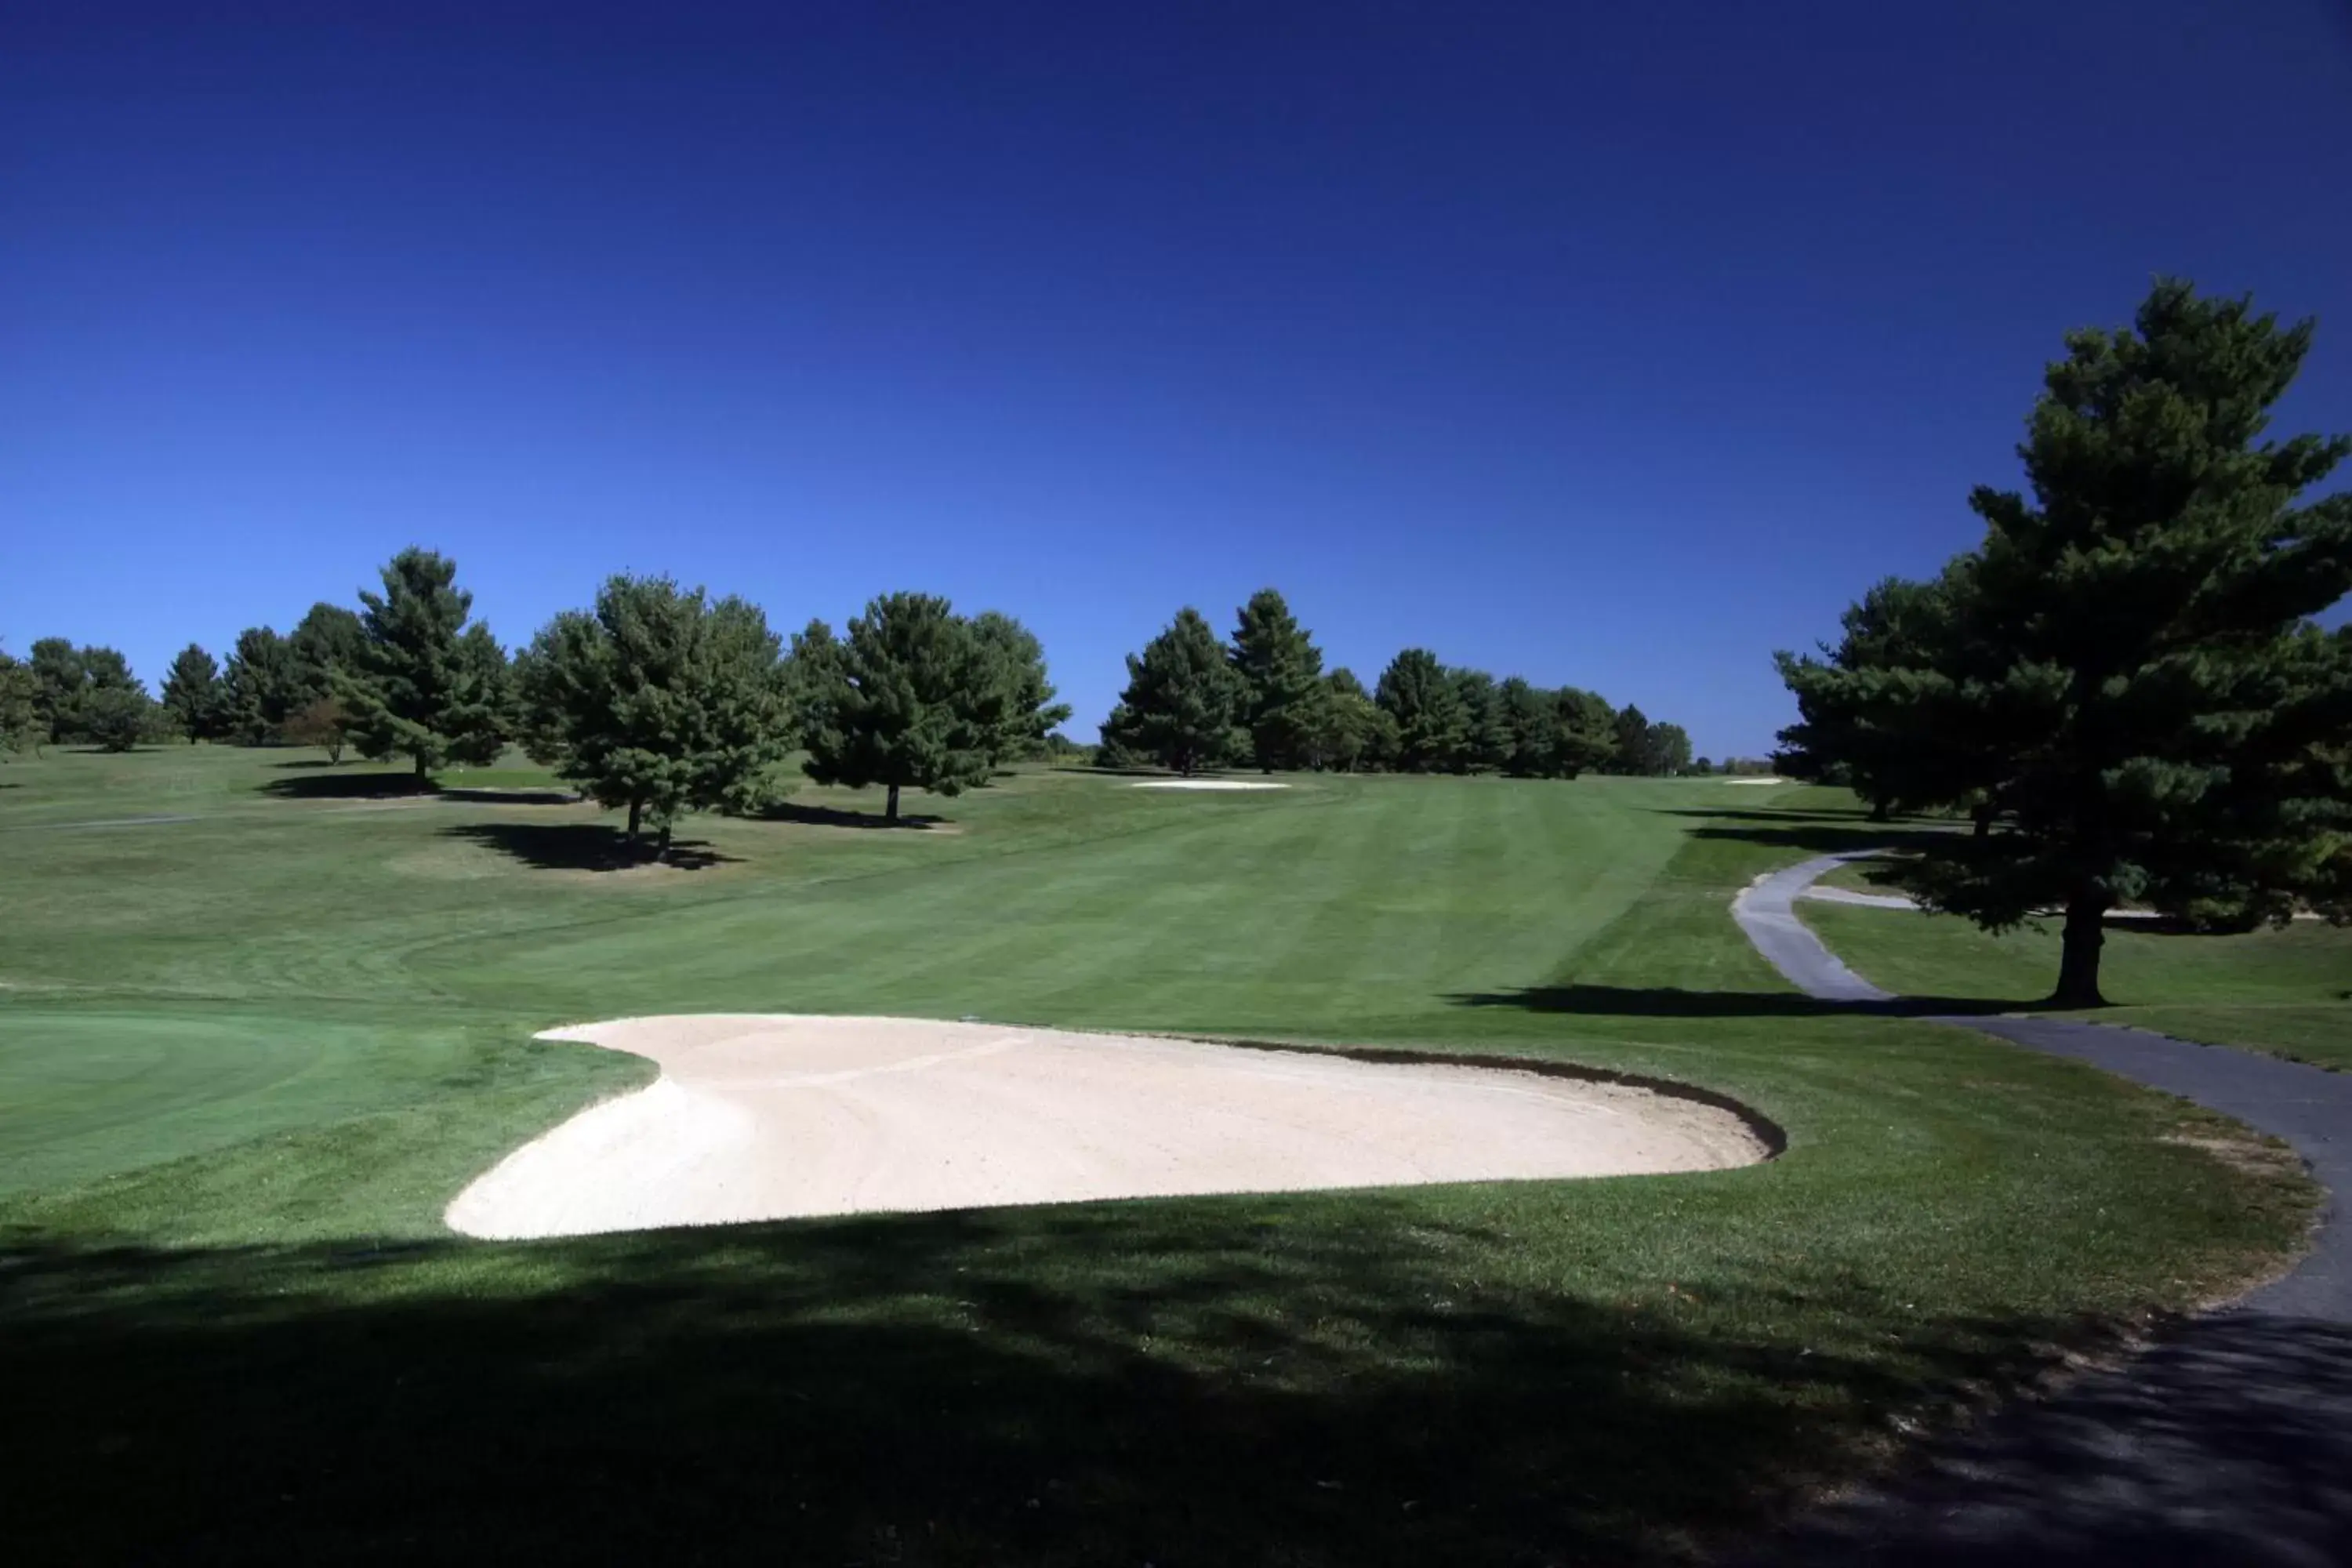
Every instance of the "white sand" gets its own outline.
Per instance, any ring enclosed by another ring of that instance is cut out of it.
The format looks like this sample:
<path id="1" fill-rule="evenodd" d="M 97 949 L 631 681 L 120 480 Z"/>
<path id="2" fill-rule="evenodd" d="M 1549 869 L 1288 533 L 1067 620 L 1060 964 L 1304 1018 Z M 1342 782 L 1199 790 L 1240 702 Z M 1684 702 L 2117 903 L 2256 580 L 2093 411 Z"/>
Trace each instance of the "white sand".
<path id="1" fill-rule="evenodd" d="M 1793 781 L 1776 776 L 1747 776 L 1725 779 L 1724 783 L 1733 785 L 1757 786 L 1783 784 Z"/>
<path id="2" fill-rule="evenodd" d="M 1290 787 L 1286 783 L 1268 781 L 1202 780 L 1178 779 L 1172 780 L 1139 782 L 1129 786 L 1140 789 L 1192 790 L 1196 791 L 1246 791 L 1284 789 Z"/>
<path id="3" fill-rule="evenodd" d="M 1511 1070 L 1396 1064 L 1160 1039 L 919 1020 L 743 1015 L 632 1018 L 551 1031 L 549 1036 L 646 1055 L 664 1069 L 651 1088 L 591 1108 L 508 1157 L 450 1204 L 446 1224 L 467 1236 L 515 1238 L 872 1211 L 909 1211 L 1168 1194 L 1275 1191 L 1718 1169 L 1759 1161 L 1769 1152 L 1748 1124 L 1727 1110 L 1639 1089 Z"/>

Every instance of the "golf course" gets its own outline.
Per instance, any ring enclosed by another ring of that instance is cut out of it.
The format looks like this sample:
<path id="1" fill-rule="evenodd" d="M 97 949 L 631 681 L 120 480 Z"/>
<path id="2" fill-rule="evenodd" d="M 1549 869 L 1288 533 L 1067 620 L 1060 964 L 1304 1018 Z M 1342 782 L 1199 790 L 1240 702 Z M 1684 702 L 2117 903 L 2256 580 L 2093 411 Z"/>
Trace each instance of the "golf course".
<path id="1" fill-rule="evenodd" d="M 1938 823 L 1874 824 L 1847 790 L 1704 777 L 1546 779 L 1298 773 L 1251 792 L 1134 788 L 1143 775 L 1028 763 L 951 800 L 908 792 L 899 826 L 884 828 L 880 791 L 804 786 L 755 816 L 690 818 L 663 861 L 616 853 L 616 820 L 515 754 L 437 777 L 281 747 L 169 744 L 114 754 L 59 746 L 1 767 L 0 1374 L 11 1394 L 10 1538 L 27 1559 L 489 1560 L 668 1556 L 688 1520 L 698 1556 L 845 1563 L 1489 1563 L 1683 1561 L 1743 1538 L 2000 1399 L 2284 1271 L 2305 1244 L 2315 1190 L 2282 1148 L 2174 1099 L 1958 1027 L 1811 1000 L 1749 947 L 1728 906 L 1757 876 L 1813 855 L 1901 845 Z M 467 1184 L 582 1111 L 645 1090 L 662 1069 L 625 1049 L 539 1036 L 601 1021 L 709 1014 L 888 1018 L 1344 1050 L 1354 1063 L 1539 1067 L 1624 1094 L 1695 1096 L 1757 1130 L 1757 1157 L 1666 1174 L 1499 1180 L 966 1207 L 495 1241 L 455 1234 L 444 1215 Z M 2332 1066 L 2352 1065 L 2352 932 L 2314 921 L 2241 937 L 2193 937 L 2115 922 L 2105 977 L 2116 1020 Z M 1988 937 L 1954 917 L 1809 902 L 1804 920 L 1864 976 L 1955 1011 L 2032 1007 L 2054 960 L 2049 930 Z"/>

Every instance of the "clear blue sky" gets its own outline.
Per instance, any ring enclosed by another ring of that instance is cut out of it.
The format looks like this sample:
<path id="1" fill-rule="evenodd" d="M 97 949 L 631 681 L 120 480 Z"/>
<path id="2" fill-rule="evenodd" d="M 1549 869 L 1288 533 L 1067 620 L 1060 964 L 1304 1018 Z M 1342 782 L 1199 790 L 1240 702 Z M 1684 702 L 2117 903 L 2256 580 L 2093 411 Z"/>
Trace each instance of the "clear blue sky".
<path id="1" fill-rule="evenodd" d="M 116 5 L 7 6 L 0 42 L 0 637 L 114 643 L 151 679 L 176 648 L 352 595 L 406 542 L 449 552 L 494 629 L 512 645 L 614 570 L 659 571 L 756 599 L 785 630 L 904 586 L 1016 613 L 1038 631 L 1086 739 L 1122 683 L 1120 658 L 1189 602 L 1223 626 L 1253 588 L 1278 584 L 1330 654 L 1369 679 L 1402 645 L 1545 683 L 1575 682 L 1686 724 L 1703 752 L 1761 752 L 1790 713 L 1767 655 L 1814 640 L 1872 579 L 1926 572 L 1975 538 L 1968 486 L 2013 480 L 2019 424 L 2067 326 L 2123 320 L 2158 270 L 2324 322 L 2287 424 L 2352 430 L 2352 19 L 2327 0 L 1562 5 L 816 4 L 753 5 Z"/>

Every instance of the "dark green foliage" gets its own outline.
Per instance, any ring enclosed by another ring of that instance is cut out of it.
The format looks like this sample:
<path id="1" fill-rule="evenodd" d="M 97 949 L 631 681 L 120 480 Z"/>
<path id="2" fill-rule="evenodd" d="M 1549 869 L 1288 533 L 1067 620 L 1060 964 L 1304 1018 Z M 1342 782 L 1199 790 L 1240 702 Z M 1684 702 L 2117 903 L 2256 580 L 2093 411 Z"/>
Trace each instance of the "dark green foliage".
<path id="1" fill-rule="evenodd" d="M 1574 688 L 1562 688 L 1552 694 L 1555 727 L 1552 739 L 1551 773 L 1557 777 L 1574 778 L 1583 772 L 1601 768 L 1614 756 L 1616 744 L 1615 716 L 1611 705 L 1596 693 Z"/>
<path id="2" fill-rule="evenodd" d="M 1843 768 L 1877 803 L 1969 812 L 1978 832 L 1934 838 L 1903 875 L 1922 900 L 1999 931 L 2051 910 L 2066 918 L 2056 1003 L 2095 1005 L 2105 914 L 2128 902 L 2221 929 L 2284 921 L 2302 901 L 2352 918 L 2352 637 L 2321 633 L 2309 620 L 2352 591 L 2352 497 L 2294 503 L 2352 451 L 2346 437 L 2261 440 L 2271 408 L 2292 383 L 2313 337 L 2309 321 L 2284 328 L 2244 300 L 2200 298 L 2187 283 L 2159 281 L 2129 329 L 2071 333 L 2067 357 L 2050 365 L 2021 448 L 2032 497 L 1980 487 L 1970 503 L 1988 526 L 1984 542 L 1932 584 L 1885 585 L 1847 616 L 1847 637 L 1823 659 L 1780 658 L 1805 721 L 1791 736 L 1809 766 Z"/>
<path id="3" fill-rule="evenodd" d="M 1213 630 L 1198 611 L 1187 605 L 1139 654 L 1127 656 L 1128 685 L 1103 731 L 1104 746 L 1151 760 L 1188 775 L 1200 767 L 1215 765 L 1243 752 L 1249 741 L 1240 726 L 1248 699 L 1248 686 L 1232 666 Z"/>
<path id="4" fill-rule="evenodd" d="M 210 653 L 193 642 L 173 658 L 163 681 L 161 705 L 170 727 L 191 742 L 216 737 L 222 730 L 226 695 L 218 665 Z"/>
<path id="5" fill-rule="evenodd" d="M 289 637 L 298 705 L 305 705 L 336 695 L 339 680 L 358 670 L 365 633 L 359 614 L 346 607 L 324 602 L 315 603 Z"/>
<path id="6" fill-rule="evenodd" d="M 18 752 L 39 745 L 47 739 L 38 714 L 39 684 L 31 666 L 0 651 L 0 752 Z"/>
<path id="7" fill-rule="evenodd" d="M 1428 772 L 1447 770 L 1463 752 L 1467 730 L 1459 694 L 1448 672 L 1433 652 L 1423 648 L 1409 648 L 1398 654 L 1380 678 L 1376 690 L 1377 704 L 1389 714 L 1396 728 L 1394 765 L 1402 771 Z"/>
<path id="8" fill-rule="evenodd" d="M 38 738 L 36 743 L 62 742 L 69 737 L 79 700 L 89 680 L 79 650 L 67 638 L 52 637 L 37 639 L 31 647 L 27 668 L 33 679 L 34 726 Z"/>
<path id="9" fill-rule="evenodd" d="M 79 706 L 78 734 L 105 751 L 115 752 L 130 752 L 141 742 L 157 735 L 162 720 L 154 702 L 139 685 L 95 684 L 82 695 Z"/>
<path id="10" fill-rule="evenodd" d="M 1636 776 L 1673 776 L 1688 769 L 1692 760 L 1691 742 L 1681 726 L 1650 721 L 1636 705 L 1629 705 L 1615 715 L 1612 723 L 1614 748 L 1608 770 L 1612 773 Z"/>
<path id="11" fill-rule="evenodd" d="M 94 741 L 104 745 L 120 737 L 132 706 L 114 698 L 100 699 L 100 693 L 135 692 L 142 704 L 148 701 L 145 692 L 133 677 L 122 654 L 111 647 L 72 645 L 68 639 L 53 637 L 35 641 L 30 650 L 29 670 L 33 679 L 32 699 L 37 745 L 44 742 Z"/>
<path id="12" fill-rule="evenodd" d="M 667 853 L 675 819 L 689 810 L 746 811 L 764 803 L 772 773 L 793 743 L 776 639 L 760 609 L 734 597 L 710 603 L 701 589 L 682 593 L 671 579 L 617 576 L 604 584 L 593 611 L 566 611 L 542 628 L 516 663 L 526 746 L 531 755 L 606 807 L 626 809 L 631 840 L 649 818 Z"/>
<path id="13" fill-rule="evenodd" d="M 1245 688 L 1241 724 L 1249 733 L 1252 762 L 1263 771 L 1289 770 L 1307 765 L 1318 739 L 1328 740 L 1334 717 L 1327 711 L 1321 675 L 1322 657 L 1307 630 L 1299 626 L 1280 592 L 1267 587 L 1257 592 L 1239 612 L 1231 651 L 1232 665 Z"/>
<path id="14" fill-rule="evenodd" d="M 1958 732 L 1920 732 L 1906 720 L 1891 723 L 1880 713 L 1872 682 L 1806 678 L 1790 654 L 1781 653 L 1775 659 L 1799 701 L 1800 721 L 1780 732 L 1783 768 L 1792 776 L 1851 785 L 1869 802 L 1879 818 L 1942 799 L 1954 777 L 1974 765 L 1976 752 Z M 1885 578 L 1843 614 L 1841 642 L 1825 651 L 1831 667 L 1846 673 L 1891 672 L 1928 663 L 1949 639 L 1957 607 L 1972 591 L 1973 557 L 1962 557 L 1932 583 Z"/>
<path id="15" fill-rule="evenodd" d="M 292 649 L 279 635 L 266 626 L 240 632 L 229 658 L 224 684 L 223 721 L 226 732 L 244 745 L 261 745 L 278 741 L 279 730 L 300 697 Z"/>
<path id="16" fill-rule="evenodd" d="M 971 620 L 971 630 L 986 655 L 1003 689 L 1003 716 L 987 742 L 992 764 L 1044 755 L 1056 726 L 1071 718 L 1072 708 L 1055 700 L 1057 694 L 1048 677 L 1043 648 L 1037 638 L 1018 619 L 998 611 L 984 611 Z"/>
<path id="17" fill-rule="evenodd" d="M 818 622 L 794 640 L 793 677 L 800 686 L 810 776 L 824 784 L 887 786 L 886 819 L 898 821 L 900 789 L 912 786 L 951 796 L 988 780 L 1009 722 L 1012 697 L 995 651 L 941 597 L 900 592 L 873 600 L 838 641 Z"/>
<path id="18" fill-rule="evenodd" d="M 382 569 L 383 595 L 362 592 L 363 639 L 357 652 L 357 668 L 341 679 L 339 695 L 350 710 L 350 733 L 363 754 L 378 760 L 407 754 L 421 779 L 449 761 L 488 760 L 496 755 L 512 723 L 505 656 L 485 626 L 467 626 L 472 595 L 455 586 L 455 563 L 436 552 L 410 547 Z"/>
<path id="19" fill-rule="evenodd" d="M 1298 764 L 1320 771 L 1349 772 L 1386 766 L 1395 749 L 1395 721 L 1370 699 L 1355 675 L 1342 668 L 1326 679 L 1304 710 L 1307 719 Z"/>
<path id="20" fill-rule="evenodd" d="M 1483 671 L 1459 668 L 1447 670 L 1461 714 L 1461 732 L 1458 749 L 1445 765 L 1458 774 L 1493 771 L 1506 767 L 1511 759 L 1512 739 L 1508 718 L 1495 678 Z"/>

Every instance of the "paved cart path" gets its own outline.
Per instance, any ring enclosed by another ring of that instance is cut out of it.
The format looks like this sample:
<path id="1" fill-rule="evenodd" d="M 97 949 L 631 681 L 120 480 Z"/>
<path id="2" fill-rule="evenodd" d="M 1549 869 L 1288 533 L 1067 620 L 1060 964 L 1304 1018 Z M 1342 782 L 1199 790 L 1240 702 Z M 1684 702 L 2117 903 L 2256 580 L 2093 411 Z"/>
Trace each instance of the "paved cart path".
<path id="1" fill-rule="evenodd" d="M 2229 1308 L 2193 1321 L 2124 1367 L 2082 1379 L 2053 1399 L 2013 1406 L 1969 1436 L 1936 1446 L 1904 1479 L 1811 1516 L 1741 1562 L 1750 1564 L 2134 1564 L 2322 1565 L 2352 1563 L 2352 1075 L 2149 1033 L 2057 1019 L 1990 1016 L 1933 1019 L 2093 1065 L 2220 1111 L 2289 1142 L 2329 1192 L 2329 1208 L 2313 1250 L 2294 1272 Z M 1806 994 L 1866 1008 L 1900 1003 L 1846 967 L 1795 916 L 1794 900 L 1847 857 L 1824 857 L 1769 875 L 1739 895 L 1733 914 L 1762 953 Z"/>

